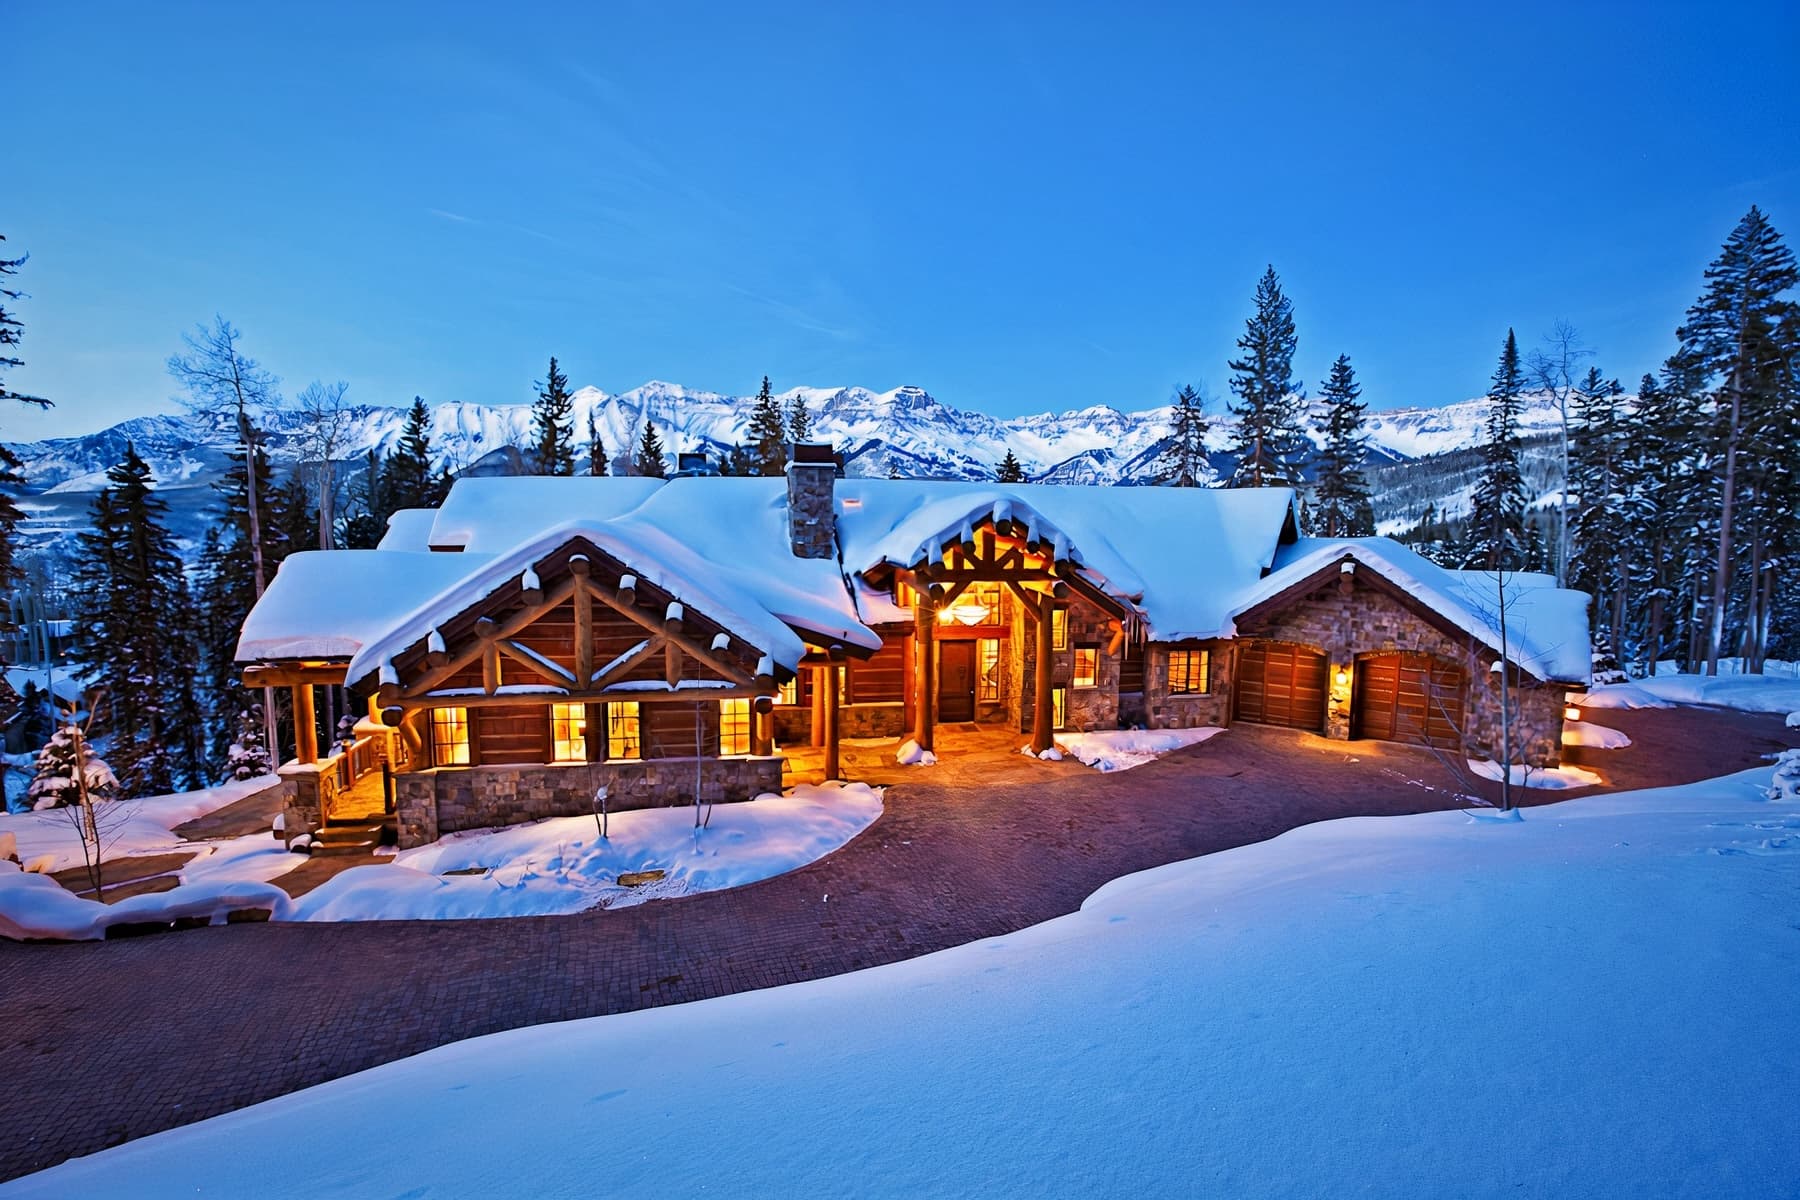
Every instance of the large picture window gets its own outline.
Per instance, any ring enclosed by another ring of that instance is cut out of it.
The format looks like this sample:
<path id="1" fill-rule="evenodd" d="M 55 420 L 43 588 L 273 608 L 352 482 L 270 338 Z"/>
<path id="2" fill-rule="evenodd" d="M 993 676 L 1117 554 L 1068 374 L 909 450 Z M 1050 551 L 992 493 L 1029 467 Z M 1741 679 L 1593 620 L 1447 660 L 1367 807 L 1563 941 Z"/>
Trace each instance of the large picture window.
<path id="1" fill-rule="evenodd" d="M 578 703 L 560 703 L 551 705 L 553 759 L 557 762 L 583 762 L 587 761 L 586 716 L 586 706 Z"/>
<path id="2" fill-rule="evenodd" d="M 637 701 L 617 701 L 607 704 L 607 750 L 609 759 L 642 759 L 642 748 L 640 706 Z"/>
<path id="3" fill-rule="evenodd" d="M 978 670 L 977 701 L 996 702 L 1000 699 L 1000 641 L 996 639 L 979 639 L 977 648 Z"/>
<path id="4" fill-rule="evenodd" d="M 1060 651 L 1067 650 L 1069 642 L 1069 626 L 1068 621 L 1069 613 L 1067 608 L 1058 606 L 1052 609 L 1051 617 L 1053 649 Z"/>
<path id="5" fill-rule="evenodd" d="M 1067 720 L 1067 689 L 1061 686 L 1057 686 L 1052 689 L 1053 729 L 1061 731 L 1066 728 Z"/>
<path id="6" fill-rule="evenodd" d="M 1075 688 L 1091 688 L 1098 685 L 1098 658 L 1099 650 L 1097 645 L 1084 645 L 1075 647 L 1073 669 L 1071 682 Z"/>
<path id="7" fill-rule="evenodd" d="M 433 760 L 436 766 L 468 765 L 470 761 L 470 733 L 467 709 L 459 706 L 432 709 L 432 732 Z"/>
<path id="8" fill-rule="evenodd" d="M 1169 655 L 1168 690 L 1171 695 L 1194 694 L 1204 694 L 1210 692 L 1210 650 L 1172 650 Z"/>
<path id="9" fill-rule="evenodd" d="M 734 755 L 746 755 L 750 753 L 751 703 L 747 698 L 720 700 L 719 754 L 723 756 Z"/>

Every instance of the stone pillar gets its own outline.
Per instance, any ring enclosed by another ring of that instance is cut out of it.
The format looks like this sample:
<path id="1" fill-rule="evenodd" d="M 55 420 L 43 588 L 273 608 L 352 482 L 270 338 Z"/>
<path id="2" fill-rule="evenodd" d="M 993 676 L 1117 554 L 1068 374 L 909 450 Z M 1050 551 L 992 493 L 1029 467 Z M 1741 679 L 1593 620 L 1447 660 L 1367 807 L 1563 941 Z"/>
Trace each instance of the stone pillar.
<path id="1" fill-rule="evenodd" d="M 824 707 L 824 776 L 826 780 L 838 779 L 841 775 L 839 759 L 839 675 L 837 665 L 829 663 L 824 667 L 825 674 L 823 691 L 825 696 Z"/>
<path id="2" fill-rule="evenodd" d="M 912 738 L 923 750 L 935 750 L 936 660 L 935 637 L 936 612 L 927 594 L 918 592 L 914 606 L 915 642 L 915 727 Z"/>

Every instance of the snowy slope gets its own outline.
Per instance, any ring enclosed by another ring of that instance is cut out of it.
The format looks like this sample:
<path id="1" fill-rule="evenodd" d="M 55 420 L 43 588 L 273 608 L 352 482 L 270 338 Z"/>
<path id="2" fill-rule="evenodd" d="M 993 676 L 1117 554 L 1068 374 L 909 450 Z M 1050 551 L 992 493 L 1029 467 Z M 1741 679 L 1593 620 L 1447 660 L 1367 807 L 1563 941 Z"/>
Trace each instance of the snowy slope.
<path id="1" fill-rule="evenodd" d="M 594 1195 L 1748 1197 L 1800 1195 L 1800 1141 L 1792 1136 L 1800 951 L 1792 926 L 1800 894 L 1800 811 L 1791 795 L 1767 799 L 1768 768 L 1701 784 L 1573 801 L 1502 823 L 1451 812 L 1335 821 L 1114 881 L 1068 917 L 919 959 L 820 981 L 472 1039 L 2 1184 L 1 1197 Z M 316 1130 L 382 1129 L 384 1137 L 335 1138 L 326 1154 L 305 1152 Z"/>

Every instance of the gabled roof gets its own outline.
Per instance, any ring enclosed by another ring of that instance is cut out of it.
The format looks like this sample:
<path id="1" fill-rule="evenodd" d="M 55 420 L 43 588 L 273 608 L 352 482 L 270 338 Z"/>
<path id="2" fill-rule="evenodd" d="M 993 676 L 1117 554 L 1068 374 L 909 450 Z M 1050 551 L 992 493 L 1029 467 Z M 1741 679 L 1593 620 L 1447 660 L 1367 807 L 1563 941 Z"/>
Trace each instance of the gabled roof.
<path id="1" fill-rule="evenodd" d="M 428 548 L 490 554 L 507 552 L 537 533 L 569 520 L 604 521 L 633 511 L 666 483 L 650 477 L 578 476 L 494 476 L 458 479 L 435 514 L 428 539 Z"/>
<path id="2" fill-rule="evenodd" d="M 912 566 L 922 546 L 946 531 L 991 514 L 998 503 L 1011 506 L 1014 518 L 1039 518 L 1062 536 L 1097 584 L 1143 612 L 1151 639 L 1169 641 L 1220 636 L 1230 633 L 1229 600 L 1267 571 L 1291 522 L 1294 497 L 1292 489 L 1216 489 L 1140 488 L 846 479 L 838 482 L 839 540 L 845 567 L 862 573 L 883 564 Z"/>
<path id="3" fill-rule="evenodd" d="M 1497 654 L 1502 646 L 1498 626 L 1499 581 L 1493 572 L 1447 570 L 1388 537 L 1340 539 L 1301 539 L 1279 551 L 1273 572 L 1231 600 L 1230 614 L 1233 618 L 1348 560 L 1373 573 Z M 1587 611 L 1590 598 L 1587 593 L 1558 587 L 1551 576 L 1509 571 L 1504 578 L 1506 593 L 1507 659 L 1542 680 L 1585 684 L 1592 673 Z"/>

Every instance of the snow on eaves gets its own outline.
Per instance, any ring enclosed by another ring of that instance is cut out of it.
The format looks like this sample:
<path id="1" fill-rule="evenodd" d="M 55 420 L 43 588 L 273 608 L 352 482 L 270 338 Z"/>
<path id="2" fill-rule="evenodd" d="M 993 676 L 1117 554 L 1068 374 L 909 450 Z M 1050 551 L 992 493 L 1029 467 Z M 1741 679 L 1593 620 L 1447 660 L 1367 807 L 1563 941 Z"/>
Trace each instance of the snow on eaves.
<path id="1" fill-rule="evenodd" d="M 1494 572 L 1448 570 L 1390 538 L 1303 539 L 1280 550 L 1273 572 L 1238 595 L 1229 607 L 1232 618 L 1344 559 L 1354 560 L 1358 570 L 1370 570 L 1497 653 L 1502 644 L 1498 629 L 1498 584 Z M 1508 659 L 1541 680 L 1586 684 L 1591 672 L 1587 593 L 1558 587 L 1550 576 L 1526 572 L 1505 574 Z"/>
<path id="2" fill-rule="evenodd" d="M 487 554 L 505 553 L 535 533 L 572 520 L 601 522 L 632 512 L 666 483 L 652 477 L 587 476 L 485 476 L 457 479 L 433 517 L 426 543 L 431 547 Z"/>
<path id="3" fill-rule="evenodd" d="M 279 659 L 341 659 L 353 657 L 365 643 L 381 635 L 393 622 L 487 561 L 483 556 L 378 550 L 303 551 L 288 556 L 245 620 L 236 652 L 237 662 Z"/>
<path id="4" fill-rule="evenodd" d="M 430 549 L 430 534 L 437 515 L 437 510 L 428 508 L 399 509 L 389 517 L 385 533 L 376 548 L 382 550 L 423 552 Z"/>

